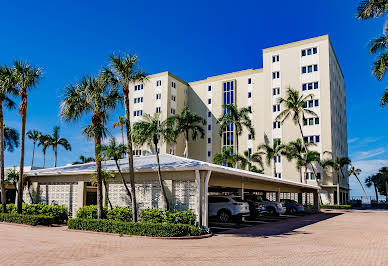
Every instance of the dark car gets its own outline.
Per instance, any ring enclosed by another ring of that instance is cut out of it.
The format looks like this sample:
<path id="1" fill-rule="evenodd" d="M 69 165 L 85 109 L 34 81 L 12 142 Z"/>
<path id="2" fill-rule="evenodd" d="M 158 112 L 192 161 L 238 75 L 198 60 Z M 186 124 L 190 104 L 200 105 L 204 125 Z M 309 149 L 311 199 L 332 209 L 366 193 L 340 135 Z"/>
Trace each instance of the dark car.
<path id="1" fill-rule="evenodd" d="M 302 213 L 304 212 L 304 206 L 293 200 L 287 199 L 281 199 L 281 202 L 285 204 L 286 208 L 286 212 L 291 214 Z"/>
<path id="2" fill-rule="evenodd" d="M 266 207 L 262 204 L 261 203 L 256 201 L 255 198 L 251 197 L 247 196 L 249 197 L 244 197 L 244 200 L 249 204 L 250 214 L 251 217 L 257 217 L 262 215 L 266 213 Z"/>

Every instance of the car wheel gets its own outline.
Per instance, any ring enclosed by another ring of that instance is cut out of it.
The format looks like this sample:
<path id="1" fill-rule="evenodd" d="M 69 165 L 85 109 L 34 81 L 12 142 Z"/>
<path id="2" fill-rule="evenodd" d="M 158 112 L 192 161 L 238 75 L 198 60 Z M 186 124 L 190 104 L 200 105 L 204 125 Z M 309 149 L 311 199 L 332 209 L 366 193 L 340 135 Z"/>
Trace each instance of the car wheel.
<path id="1" fill-rule="evenodd" d="M 274 216 L 278 215 L 276 212 L 275 208 L 271 207 L 269 208 L 267 208 L 268 214 L 272 216 Z"/>
<path id="2" fill-rule="evenodd" d="M 227 210 L 220 210 L 218 214 L 218 220 L 223 223 L 226 223 L 230 221 L 231 217 L 231 215 L 229 211 Z"/>
<path id="3" fill-rule="evenodd" d="M 297 211 L 295 207 L 291 207 L 289 211 L 291 215 L 292 214 L 296 214 Z"/>

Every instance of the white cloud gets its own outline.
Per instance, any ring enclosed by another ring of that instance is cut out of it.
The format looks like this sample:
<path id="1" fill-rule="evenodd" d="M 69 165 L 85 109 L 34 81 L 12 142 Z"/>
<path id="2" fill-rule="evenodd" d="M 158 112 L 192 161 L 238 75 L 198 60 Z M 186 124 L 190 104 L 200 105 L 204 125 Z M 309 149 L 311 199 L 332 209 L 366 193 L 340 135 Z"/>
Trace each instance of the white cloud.
<path id="1" fill-rule="evenodd" d="M 353 138 L 348 140 L 348 144 L 354 143 L 358 141 L 360 139 L 357 137 L 355 138 Z"/>
<path id="2" fill-rule="evenodd" d="M 376 149 L 365 151 L 356 152 L 354 155 L 355 160 L 361 160 L 374 157 L 378 155 L 384 154 L 385 150 L 384 148 L 378 148 Z"/>

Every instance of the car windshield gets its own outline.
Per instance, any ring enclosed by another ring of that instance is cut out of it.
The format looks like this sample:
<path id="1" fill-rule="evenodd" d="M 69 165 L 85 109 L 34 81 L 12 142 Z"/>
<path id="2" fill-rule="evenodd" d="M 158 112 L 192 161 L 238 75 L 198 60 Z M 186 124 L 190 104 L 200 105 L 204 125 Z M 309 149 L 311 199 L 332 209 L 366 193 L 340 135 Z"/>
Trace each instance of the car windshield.
<path id="1" fill-rule="evenodd" d="M 238 202 L 246 202 L 240 197 L 233 197 L 233 201 L 234 200 Z"/>

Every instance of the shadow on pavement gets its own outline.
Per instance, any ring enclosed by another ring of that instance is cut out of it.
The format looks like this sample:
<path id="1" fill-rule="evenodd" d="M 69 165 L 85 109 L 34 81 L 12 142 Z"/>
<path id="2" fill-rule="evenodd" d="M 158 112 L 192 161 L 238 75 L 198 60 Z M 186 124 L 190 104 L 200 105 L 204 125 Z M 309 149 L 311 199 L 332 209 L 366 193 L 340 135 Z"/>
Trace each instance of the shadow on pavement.
<path id="1" fill-rule="evenodd" d="M 253 226 L 234 229 L 224 231 L 219 234 L 227 235 L 231 235 L 247 237 L 279 237 L 297 234 L 310 234 L 302 231 L 294 231 L 300 228 L 332 218 L 344 213 L 321 213 L 304 216 L 298 217 L 291 219 L 280 220 L 278 221 L 266 224 L 261 224 Z"/>

